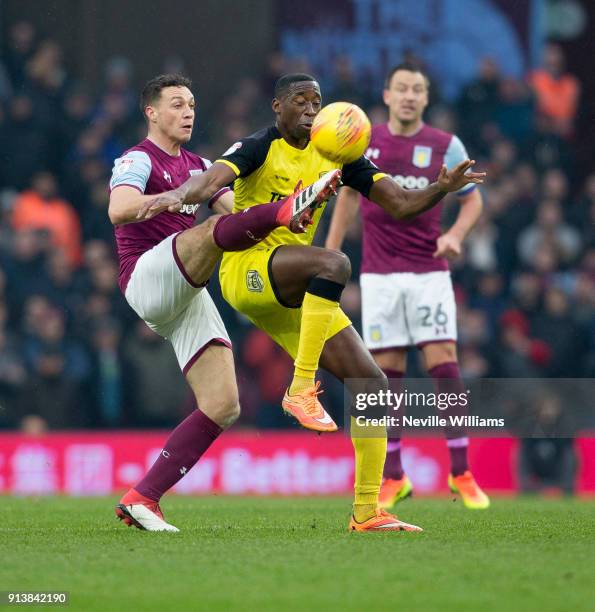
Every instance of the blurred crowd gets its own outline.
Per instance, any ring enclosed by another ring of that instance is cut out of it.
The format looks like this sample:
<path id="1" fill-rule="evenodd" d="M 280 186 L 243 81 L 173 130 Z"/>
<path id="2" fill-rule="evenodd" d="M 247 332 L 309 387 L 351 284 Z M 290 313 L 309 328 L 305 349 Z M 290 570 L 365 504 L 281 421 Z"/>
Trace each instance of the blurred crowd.
<path id="1" fill-rule="evenodd" d="M 67 71 L 61 47 L 25 21 L 11 26 L 0 60 L 0 428 L 32 431 L 79 427 L 165 427 L 176 423 L 193 405 L 170 345 L 148 329 L 129 308 L 117 287 L 117 263 L 112 228 L 107 215 L 108 182 L 114 157 L 143 138 L 146 129 L 137 104 L 140 87 L 129 59 L 115 56 L 105 67 L 104 79 L 96 91 Z M 496 61 L 487 57 L 454 106 L 442 104 L 438 80 L 433 80 L 427 120 L 432 125 L 459 134 L 471 155 L 490 173 L 484 191 L 485 212 L 467 243 L 465 254 L 451 266 L 458 299 L 461 367 L 464 377 L 595 377 L 595 174 L 577 177 L 573 156 L 581 85 L 566 69 L 561 49 L 552 43 L 545 48 L 542 65 L 519 82 L 502 76 Z M 242 425 L 286 426 L 278 404 L 291 372 L 291 360 L 263 334 L 223 303 L 215 277 L 210 288 L 233 339 L 243 408 Z M 207 115 L 199 114 L 200 129 L 189 147 L 208 158 L 216 158 L 229 144 L 271 122 L 270 100 L 276 76 L 290 70 L 309 71 L 307 59 L 290 62 L 279 53 L 272 53 L 262 75 L 251 75 L 230 86 L 230 94 Z M 365 108 L 374 123 L 387 119 L 379 91 L 361 91 L 348 58 L 337 58 L 334 81 L 322 84 L 324 101 L 352 100 Z M 344 294 L 343 307 L 359 326 L 359 291 L 355 274 Z M 346 248 L 357 272 L 361 239 L 357 225 L 350 233 Z M 342 412 L 342 388 L 326 380 L 333 413 Z M 174 58 L 164 63 L 163 71 L 184 69 L 183 62 Z M 453 201 L 446 207 L 445 224 L 457 211 Z M 316 242 L 322 244 L 326 227 L 322 223 Z M 411 359 L 411 374 L 420 373 L 417 360 Z"/>

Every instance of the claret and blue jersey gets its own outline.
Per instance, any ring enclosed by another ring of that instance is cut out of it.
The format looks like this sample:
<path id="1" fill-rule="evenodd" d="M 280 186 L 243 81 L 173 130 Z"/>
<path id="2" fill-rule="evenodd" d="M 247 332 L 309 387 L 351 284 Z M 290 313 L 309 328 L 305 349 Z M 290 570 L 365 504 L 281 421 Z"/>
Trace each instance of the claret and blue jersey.
<path id="1" fill-rule="evenodd" d="M 395 220 L 376 204 L 362 197 L 361 207 L 363 227 L 363 251 L 361 272 L 382 273 L 406 272 L 422 273 L 449 269 L 446 258 L 433 258 L 436 247 L 436 241 L 441 233 L 440 222 L 442 207 L 441 203 L 411 220 Z M 390 175 L 405 189 L 422 189 L 437 179 L 443 163 L 450 169 L 468 157 L 465 147 L 457 136 L 423 124 L 419 131 L 409 136 L 393 135 L 386 124 L 381 124 L 373 127 L 370 145 L 365 155 L 383 171 Z M 469 193 L 477 187 L 471 182 L 456 193 L 460 196 Z"/>

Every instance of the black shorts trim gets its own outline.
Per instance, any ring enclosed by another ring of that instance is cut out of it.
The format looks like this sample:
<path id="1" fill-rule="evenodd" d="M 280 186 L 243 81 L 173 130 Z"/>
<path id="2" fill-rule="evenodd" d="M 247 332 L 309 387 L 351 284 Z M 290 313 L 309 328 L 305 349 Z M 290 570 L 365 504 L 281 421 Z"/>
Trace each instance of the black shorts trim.
<path id="1" fill-rule="evenodd" d="M 272 262 L 275 255 L 278 249 L 284 245 L 279 245 L 275 247 L 268 260 L 267 265 L 267 272 L 271 287 L 275 297 L 279 304 L 286 308 L 295 309 L 301 308 L 302 304 L 296 305 L 290 305 L 285 302 L 281 297 L 277 286 L 274 280 L 272 273 Z"/>

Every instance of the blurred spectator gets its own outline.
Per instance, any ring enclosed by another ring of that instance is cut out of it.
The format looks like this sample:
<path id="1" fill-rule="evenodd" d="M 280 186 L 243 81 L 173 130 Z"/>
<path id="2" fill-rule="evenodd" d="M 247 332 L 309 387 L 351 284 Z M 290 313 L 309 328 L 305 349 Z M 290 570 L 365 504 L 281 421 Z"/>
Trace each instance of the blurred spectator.
<path id="1" fill-rule="evenodd" d="M 13 243 L 9 258 L 5 265 L 8 287 L 7 298 L 15 315 L 20 314 L 24 302 L 31 294 L 42 292 L 49 288 L 49 283 L 42 273 L 44 267 L 46 252 L 48 245 L 47 234 L 31 229 L 24 229 L 13 235 Z"/>
<path id="2" fill-rule="evenodd" d="M 534 127 L 533 123 L 534 113 L 534 99 L 531 90 L 523 81 L 509 78 L 502 81 L 500 85 L 497 109 L 495 116 L 501 132 L 505 136 L 516 141 L 523 142 L 532 134 Z"/>
<path id="3" fill-rule="evenodd" d="M 22 418 L 32 415 L 40 417 L 47 425 L 49 429 L 65 429 L 92 425 L 85 410 L 86 403 L 81 401 L 80 388 L 78 382 L 65 375 L 65 355 L 57 348 L 46 347 L 36 354 L 32 369 L 33 373 L 27 381 L 22 392 L 20 413 Z"/>
<path id="4" fill-rule="evenodd" d="M 492 121 L 497 116 L 498 106 L 498 98 L 501 79 L 497 63 L 491 58 L 483 58 L 480 63 L 479 73 L 478 77 L 470 82 L 462 91 L 458 104 L 460 115 L 466 119 L 461 126 L 461 137 L 465 143 L 475 143 L 477 139 L 474 126 L 482 125 Z"/>
<path id="5" fill-rule="evenodd" d="M 577 79 L 566 71 L 564 54 L 560 46 L 552 42 L 544 47 L 542 67 L 530 74 L 530 82 L 536 94 L 539 117 L 542 131 L 548 131 L 563 137 L 569 137 L 573 132 L 578 106 L 580 91 L 580 85 Z"/>
<path id="6" fill-rule="evenodd" d="M 496 269 L 498 265 L 498 261 L 496 248 L 496 244 L 498 237 L 498 230 L 494 224 L 490 221 L 488 214 L 484 214 L 478 221 L 466 242 L 467 259 L 470 264 L 475 270 L 485 272 L 491 271 Z"/>
<path id="7" fill-rule="evenodd" d="M 13 84 L 17 85 L 17 89 L 21 89 L 25 82 L 25 68 L 34 51 L 36 43 L 36 34 L 34 26 L 29 21 L 18 21 L 11 26 L 8 35 L 7 45 L 4 52 L 4 59 L 7 70 Z"/>
<path id="8" fill-rule="evenodd" d="M 10 101 L 6 118 L 1 119 L 4 125 L 0 131 L 1 158 L 0 171 L 0 178 L 4 185 L 19 189 L 25 188 L 34 173 L 47 167 L 50 157 L 50 144 L 47 130 L 41 126 L 36 113 L 36 108 L 31 97 L 27 95 L 21 94 L 16 96 Z"/>
<path id="9" fill-rule="evenodd" d="M 27 379 L 27 374 L 20 353 L 20 349 L 13 340 L 10 339 L 3 327 L 0 330 L 0 426 L 17 425 L 16 416 L 16 412 L 21 391 Z"/>
<path id="10" fill-rule="evenodd" d="M 121 353 L 121 331 L 120 326 L 116 320 L 105 318 L 97 321 L 91 331 L 91 345 L 94 350 L 92 367 L 93 375 L 90 380 L 90 399 L 94 406 L 94 410 L 98 424 L 107 427 L 119 427 L 127 423 L 126 404 L 124 378 L 125 380 L 125 369 Z"/>
<path id="11" fill-rule="evenodd" d="M 48 287 L 45 293 L 52 303 L 56 304 L 67 314 L 70 319 L 74 319 L 79 312 L 82 306 L 84 293 L 87 289 L 87 285 L 80 270 L 75 269 L 63 250 L 54 250 L 49 254 L 46 264 Z"/>
<path id="12" fill-rule="evenodd" d="M 536 378 L 545 375 L 545 369 L 551 360 L 552 352 L 547 343 L 529 337 L 529 322 L 523 314 L 514 310 L 507 310 L 500 319 L 500 342 L 497 350 L 494 354 L 497 376 L 507 378 Z"/>
<path id="13" fill-rule="evenodd" d="M 538 208 L 536 222 L 525 230 L 519 238 L 518 249 L 521 260 L 528 265 L 535 267 L 539 266 L 539 257 L 543 256 L 542 249 L 546 248 L 557 256 L 557 261 L 567 265 L 572 262 L 579 252 L 581 245 L 580 236 L 577 230 L 563 221 L 561 207 L 557 200 L 546 200 Z"/>
<path id="14" fill-rule="evenodd" d="M 351 58 L 345 55 L 336 58 L 334 66 L 334 73 L 333 84 L 329 91 L 325 93 L 325 100 L 329 102 L 344 101 L 348 101 L 363 107 L 367 105 L 368 101 L 365 96 L 365 88 L 362 88 L 360 83 L 356 77 Z"/>
<path id="15" fill-rule="evenodd" d="M 566 496 L 574 493 L 577 468 L 577 461 L 573 437 L 556 437 L 562 435 L 560 431 L 569 427 L 568 423 L 562 423 L 565 419 L 562 408 L 562 401 L 556 394 L 539 395 L 535 400 L 535 406 L 531 421 L 533 432 L 525 432 L 525 436 L 521 440 L 518 471 L 521 491 L 525 493 L 536 493 L 551 488 L 560 489 Z"/>
<path id="16" fill-rule="evenodd" d="M 25 192 L 15 201 L 12 219 L 13 227 L 18 231 L 25 229 L 43 229 L 49 232 L 53 244 L 57 247 L 63 249 L 72 265 L 77 266 L 81 263 L 81 237 L 80 222 L 74 210 L 70 204 L 58 196 L 58 187 L 54 175 L 48 172 L 39 172 L 33 176 L 30 190 Z"/>
<path id="17" fill-rule="evenodd" d="M 126 377 L 126 384 L 134 390 L 134 401 L 131 407 L 134 412 L 136 425 L 148 427 L 168 427 L 178 422 L 189 392 L 171 345 L 151 330 L 144 322 L 139 320 L 134 327 L 134 333 L 124 342 L 123 353 L 127 364 Z M 159 376 L 154 375 L 159 371 Z"/>
<path id="18" fill-rule="evenodd" d="M 78 341 L 67 334 L 66 323 L 64 314 L 52 305 L 44 304 L 43 317 L 29 326 L 29 332 L 24 342 L 23 350 L 26 363 L 30 369 L 34 369 L 41 356 L 47 352 L 59 352 L 62 360 L 61 369 L 61 375 L 66 379 L 83 383 L 90 373 L 90 362 L 86 351 Z"/>
<path id="19" fill-rule="evenodd" d="M 528 318 L 530 319 L 540 313 L 542 305 L 542 291 L 543 289 L 541 280 L 538 275 L 533 272 L 521 272 L 514 277 L 512 284 L 512 300 L 518 310 Z"/>
<path id="20" fill-rule="evenodd" d="M 570 306 L 567 296 L 560 290 L 556 288 L 549 288 L 545 294 L 544 309 L 535 319 L 532 326 L 532 331 L 535 336 L 547 343 L 551 351 L 551 357 L 547 365 L 546 374 L 551 377 L 569 378 L 581 376 L 585 373 L 577 369 L 577 364 L 583 364 L 585 352 L 585 338 L 582 329 L 572 317 L 570 311 Z"/>

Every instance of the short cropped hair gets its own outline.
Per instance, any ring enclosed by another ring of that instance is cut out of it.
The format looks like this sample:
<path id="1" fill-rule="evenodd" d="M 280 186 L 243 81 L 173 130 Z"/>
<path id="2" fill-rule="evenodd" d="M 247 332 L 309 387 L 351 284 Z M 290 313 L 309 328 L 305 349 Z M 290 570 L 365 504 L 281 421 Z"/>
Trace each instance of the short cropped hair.
<path id="1" fill-rule="evenodd" d="M 401 70 L 411 72 L 416 72 L 421 74 L 424 78 L 428 90 L 430 86 L 430 81 L 428 76 L 424 69 L 420 66 L 412 62 L 403 62 L 396 65 L 390 69 L 386 76 L 385 81 L 385 88 L 388 89 L 392 78 L 396 72 Z"/>
<path id="2" fill-rule="evenodd" d="M 285 96 L 293 83 L 302 82 L 316 82 L 316 80 L 313 76 L 303 73 L 290 73 L 282 76 L 275 82 L 274 93 L 275 98 L 279 99 Z"/>
<path id="3" fill-rule="evenodd" d="M 191 88 L 192 84 L 190 79 L 180 74 L 172 73 L 159 75 L 153 78 L 146 83 L 141 93 L 140 100 L 140 110 L 144 117 L 145 113 L 145 108 L 155 103 L 159 98 L 163 89 L 169 87 L 184 87 Z"/>

